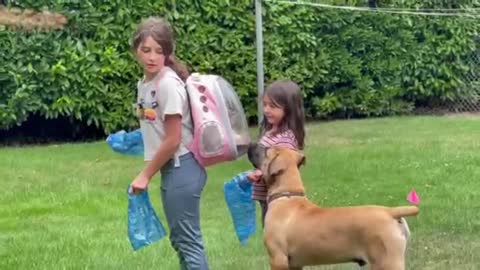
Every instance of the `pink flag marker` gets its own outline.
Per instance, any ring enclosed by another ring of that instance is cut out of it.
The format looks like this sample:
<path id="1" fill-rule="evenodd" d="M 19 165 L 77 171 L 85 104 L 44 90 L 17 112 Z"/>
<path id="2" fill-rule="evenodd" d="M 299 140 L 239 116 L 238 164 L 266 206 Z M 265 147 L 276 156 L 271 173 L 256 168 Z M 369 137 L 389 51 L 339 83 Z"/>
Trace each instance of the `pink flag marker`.
<path id="1" fill-rule="evenodd" d="M 416 189 L 412 189 L 408 194 L 407 197 L 407 201 L 408 201 L 413 204 L 418 205 L 420 203 L 420 199 L 418 195 L 415 190 Z"/>

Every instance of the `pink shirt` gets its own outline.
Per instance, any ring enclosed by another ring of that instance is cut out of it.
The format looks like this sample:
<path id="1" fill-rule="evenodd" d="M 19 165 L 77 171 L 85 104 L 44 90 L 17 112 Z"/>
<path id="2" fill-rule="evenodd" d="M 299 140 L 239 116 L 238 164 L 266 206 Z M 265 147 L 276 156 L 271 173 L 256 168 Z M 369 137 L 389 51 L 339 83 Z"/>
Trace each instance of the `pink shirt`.
<path id="1" fill-rule="evenodd" d="M 269 132 L 265 133 L 260 139 L 259 143 L 266 147 L 275 146 L 280 146 L 298 150 L 298 143 L 293 132 L 290 130 L 286 130 L 288 131 L 283 132 L 273 135 Z M 252 198 L 255 200 L 266 200 L 267 194 L 267 188 L 262 178 L 257 182 L 253 182 L 253 189 Z"/>

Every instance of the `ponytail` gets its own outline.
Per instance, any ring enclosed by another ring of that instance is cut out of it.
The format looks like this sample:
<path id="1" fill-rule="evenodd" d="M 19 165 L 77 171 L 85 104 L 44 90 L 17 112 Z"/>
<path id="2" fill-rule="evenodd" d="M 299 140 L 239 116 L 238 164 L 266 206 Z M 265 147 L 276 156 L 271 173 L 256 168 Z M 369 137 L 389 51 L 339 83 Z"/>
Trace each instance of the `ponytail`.
<path id="1" fill-rule="evenodd" d="M 176 58 L 176 57 L 172 54 L 168 56 L 165 61 L 165 65 L 169 67 L 174 70 L 179 77 L 185 82 L 189 76 L 190 75 L 188 70 L 187 66 L 177 59 Z"/>

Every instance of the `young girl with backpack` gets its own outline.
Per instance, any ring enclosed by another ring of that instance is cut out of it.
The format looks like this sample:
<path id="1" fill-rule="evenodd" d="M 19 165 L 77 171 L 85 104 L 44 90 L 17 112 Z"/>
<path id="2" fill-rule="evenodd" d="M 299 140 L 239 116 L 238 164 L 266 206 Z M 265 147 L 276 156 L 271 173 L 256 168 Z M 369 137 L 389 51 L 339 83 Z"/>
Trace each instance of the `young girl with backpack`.
<path id="1" fill-rule="evenodd" d="M 143 78 L 138 82 L 137 97 L 137 112 L 144 143 L 144 158 L 146 162 L 146 166 L 131 183 L 130 193 L 136 193 L 145 190 L 154 175 L 160 170 L 161 176 L 161 198 L 165 214 L 170 231 L 170 240 L 172 245 L 179 257 L 181 269 L 190 269 L 207 270 L 208 266 L 204 248 L 200 226 L 200 199 L 207 177 L 204 167 L 199 164 L 187 147 L 192 139 L 192 122 L 188 98 L 184 83 L 189 75 L 187 69 L 176 60 L 174 50 L 175 46 L 172 28 L 163 18 L 148 18 L 140 24 L 133 37 L 133 49 L 138 61 L 143 69 Z"/>

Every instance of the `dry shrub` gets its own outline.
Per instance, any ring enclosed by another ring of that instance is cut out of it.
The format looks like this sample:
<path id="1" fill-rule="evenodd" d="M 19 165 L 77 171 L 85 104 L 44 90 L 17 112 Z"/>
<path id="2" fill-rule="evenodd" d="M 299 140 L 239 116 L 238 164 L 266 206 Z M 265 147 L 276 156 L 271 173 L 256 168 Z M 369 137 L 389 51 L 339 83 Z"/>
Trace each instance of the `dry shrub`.
<path id="1" fill-rule="evenodd" d="M 22 28 L 27 30 L 31 30 L 35 28 L 48 30 L 49 29 L 59 29 L 63 28 L 67 21 L 66 17 L 61 14 L 47 11 L 38 12 L 30 9 L 22 10 L 17 8 L 13 8 L 9 9 L 0 6 L 0 25 L 3 25 L 18 28 Z"/>

